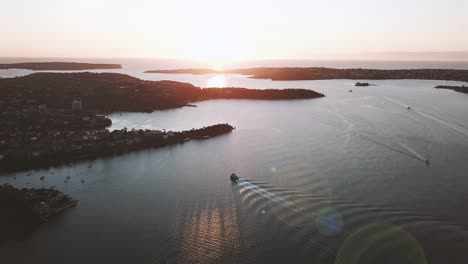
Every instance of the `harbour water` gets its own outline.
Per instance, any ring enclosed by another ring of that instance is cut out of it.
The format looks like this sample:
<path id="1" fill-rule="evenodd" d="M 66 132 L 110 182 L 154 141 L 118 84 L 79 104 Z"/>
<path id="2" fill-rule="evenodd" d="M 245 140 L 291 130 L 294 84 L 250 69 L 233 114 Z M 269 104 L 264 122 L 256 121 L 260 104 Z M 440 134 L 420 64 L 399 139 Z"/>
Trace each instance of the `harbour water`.
<path id="1" fill-rule="evenodd" d="M 182 145 L 153 150 L 148 150 L 45 170 L 17 172 L 0 176 L 0 183 L 7 182 L 20 187 L 47 187 L 53 185 L 80 201 L 77 208 L 14 241 L 0 245 L 0 254 L 6 263 L 268 263 L 276 262 L 303 263 L 466 263 L 468 259 L 468 209 L 464 202 L 466 198 L 468 162 L 468 95 L 448 90 L 432 89 L 437 84 L 462 84 L 457 82 L 410 80 L 369 81 L 377 86 L 354 87 L 354 80 L 300 81 L 257 80 L 238 75 L 181 75 L 143 74 L 143 70 L 179 67 L 160 64 L 128 66 L 118 71 L 149 80 L 167 79 L 188 82 L 201 87 L 298 88 L 312 89 L 325 94 L 326 98 L 291 101 L 217 100 L 198 102 L 197 106 L 147 113 L 114 113 L 109 116 L 114 122 L 111 128 L 184 130 L 219 123 L 229 123 L 237 127 L 232 133 L 204 141 L 191 141 Z M 0 72 L 1 77 L 27 74 L 31 71 L 9 70 Z M 233 184 L 228 177 L 233 171 L 242 179 Z"/>

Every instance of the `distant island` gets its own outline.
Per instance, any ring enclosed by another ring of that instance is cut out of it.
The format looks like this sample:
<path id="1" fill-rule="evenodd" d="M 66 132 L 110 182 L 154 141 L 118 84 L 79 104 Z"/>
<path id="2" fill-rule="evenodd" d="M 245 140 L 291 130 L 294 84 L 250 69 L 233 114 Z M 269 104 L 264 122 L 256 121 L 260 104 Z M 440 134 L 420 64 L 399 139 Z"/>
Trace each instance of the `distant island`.
<path id="1" fill-rule="evenodd" d="M 438 85 L 433 88 L 440 89 L 448 89 L 453 90 L 457 92 L 466 93 L 468 93 L 468 86 L 463 85 L 461 86 L 442 85 Z"/>
<path id="2" fill-rule="evenodd" d="M 123 129 L 111 131 L 107 129 L 113 122 L 103 114 L 115 112 L 151 112 L 157 110 L 187 106 L 192 102 L 215 99 L 242 99 L 275 100 L 306 99 L 323 97 L 324 95 L 311 90 L 302 89 L 262 90 L 239 88 L 214 88 L 202 89 L 191 84 L 171 81 L 145 81 L 127 75 L 112 73 L 88 73 L 37 73 L 21 77 L 0 79 L 0 163 L 0 171 L 15 171 L 64 164 L 84 159 L 93 159 L 105 156 L 114 155 L 147 148 L 155 148 L 197 140 L 206 139 L 231 132 L 235 128 L 228 124 L 217 124 L 206 127 L 184 131 L 132 130 Z"/>
<path id="3" fill-rule="evenodd" d="M 403 79 L 436 80 L 447 80 L 468 82 L 468 70 L 442 69 L 407 69 L 397 70 L 359 69 L 339 69 L 319 67 L 303 68 L 292 68 L 286 67 L 284 68 L 256 68 L 238 69 L 221 71 L 206 69 L 189 69 L 167 70 L 152 70 L 144 72 L 147 73 L 180 74 L 238 74 L 247 75 L 251 78 L 260 79 L 283 80 L 316 80 L 339 79 L 350 79 L 357 80 L 361 79 L 368 80 Z"/>
<path id="4" fill-rule="evenodd" d="M 366 87 L 371 85 L 371 84 L 366 82 L 360 83 L 362 82 L 358 82 L 354 85 L 357 87 Z"/>
<path id="5" fill-rule="evenodd" d="M 123 67 L 119 64 L 101 64 L 87 63 L 65 62 L 27 62 L 23 63 L 0 64 L 0 69 L 17 69 L 38 70 L 36 71 L 43 70 L 55 70 L 59 71 L 64 70 L 64 71 L 75 70 L 81 70 L 104 69 L 120 69 Z"/>

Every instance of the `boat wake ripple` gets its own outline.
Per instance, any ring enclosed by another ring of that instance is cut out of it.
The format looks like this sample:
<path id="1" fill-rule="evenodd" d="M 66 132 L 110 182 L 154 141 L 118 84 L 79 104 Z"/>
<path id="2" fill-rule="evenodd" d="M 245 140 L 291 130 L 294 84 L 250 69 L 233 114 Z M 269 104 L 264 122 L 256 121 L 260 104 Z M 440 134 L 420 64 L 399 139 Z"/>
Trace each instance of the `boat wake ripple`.
<path id="1" fill-rule="evenodd" d="M 457 260 L 468 259 L 468 251 L 460 251 L 461 248 L 468 249 L 468 232 L 465 228 L 434 217 L 419 215 L 403 211 L 394 210 L 387 208 L 379 208 L 336 198 L 315 196 L 287 189 L 270 186 L 264 183 L 240 179 L 237 184 L 241 199 L 247 209 L 267 218 L 270 224 L 284 226 L 296 237 L 300 239 L 301 251 L 306 254 L 319 254 L 334 259 L 333 263 L 362 263 L 350 261 L 349 250 L 344 248 L 348 247 L 348 240 L 359 240 L 351 243 L 353 247 L 360 245 L 364 247 L 352 251 L 358 251 L 362 254 L 371 254 L 365 250 L 379 250 L 380 254 L 372 255 L 374 263 L 383 263 L 378 257 L 395 258 L 393 262 L 384 263 L 443 263 L 447 255 L 453 256 L 450 263 L 458 263 Z M 403 257 L 407 257 L 409 253 L 421 259 L 402 260 Z M 444 243 L 450 243 L 451 247 L 443 246 Z"/>
<path id="2" fill-rule="evenodd" d="M 419 110 L 415 109 L 412 109 L 412 111 L 420 115 L 447 127 L 465 136 L 466 137 L 468 137 L 468 131 L 467 129 L 453 123 L 434 116 L 423 112 Z M 380 97 L 385 99 L 396 104 L 406 108 L 410 107 L 399 101 L 386 96 L 380 96 Z"/>

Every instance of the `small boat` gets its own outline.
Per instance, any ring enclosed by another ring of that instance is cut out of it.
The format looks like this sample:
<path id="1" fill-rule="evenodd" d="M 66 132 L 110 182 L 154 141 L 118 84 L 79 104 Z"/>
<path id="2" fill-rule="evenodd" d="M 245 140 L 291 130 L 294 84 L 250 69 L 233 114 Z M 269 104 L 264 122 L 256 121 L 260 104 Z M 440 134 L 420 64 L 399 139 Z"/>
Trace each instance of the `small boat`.
<path id="1" fill-rule="evenodd" d="M 353 92 L 353 90 L 349 90 L 349 92 Z"/>
<path id="2" fill-rule="evenodd" d="M 429 160 L 425 160 L 426 165 L 430 165 L 430 161 Z"/>
<path id="3" fill-rule="evenodd" d="M 68 180 L 72 177 L 69 176 L 67 176 L 66 179 Z"/>
<path id="4" fill-rule="evenodd" d="M 411 107 L 408 106 L 407 109 L 410 110 L 411 110 Z"/>
<path id="5" fill-rule="evenodd" d="M 44 178 L 46 177 L 42 176 L 40 178 L 41 181 L 45 179 Z"/>
<path id="6" fill-rule="evenodd" d="M 50 174 L 56 174 L 54 172 L 50 172 Z"/>
<path id="7" fill-rule="evenodd" d="M 231 181 L 235 182 L 239 180 L 239 177 L 234 173 L 233 172 L 230 176 Z"/>
<path id="8" fill-rule="evenodd" d="M 81 183 L 84 183 L 84 180 L 82 178 Z"/>

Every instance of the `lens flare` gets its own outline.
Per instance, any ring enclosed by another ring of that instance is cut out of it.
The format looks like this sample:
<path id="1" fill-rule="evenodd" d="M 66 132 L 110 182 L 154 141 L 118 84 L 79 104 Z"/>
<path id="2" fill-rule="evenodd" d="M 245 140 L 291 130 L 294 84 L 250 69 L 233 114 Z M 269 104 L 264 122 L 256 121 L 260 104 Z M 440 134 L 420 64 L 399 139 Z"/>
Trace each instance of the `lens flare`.
<path id="1" fill-rule="evenodd" d="M 342 216 L 339 212 L 332 208 L 325 208 L 320 211 L 317 216 L 315 220 L 315 223 L 318 230 L 321 234 L 328 236 L 336 235 L 336 234 L 340 233 L 344 225 Z"/>
<path id="2" fill-rule="evenodd" d="M 376 224 L 371 224 L 355 232 L 346 239 L 339 250 L 335 263 L 365 264 L 376 263 L 420 264 L 427 264 L 424 252 L 418 241 L 412 235 L 400 228 L 392 225 Z"/>

